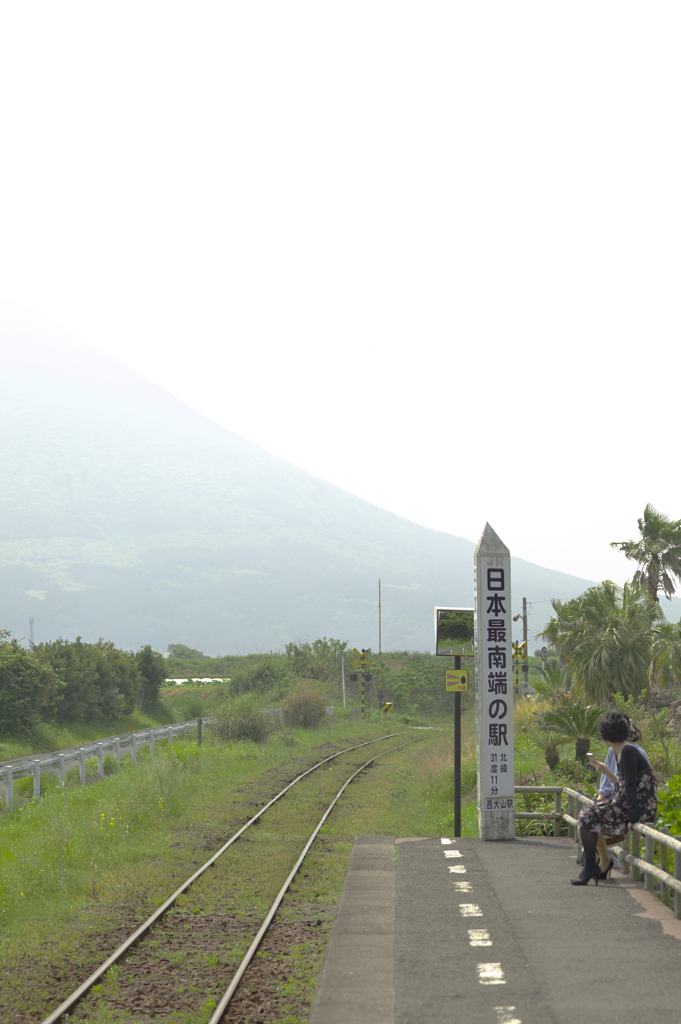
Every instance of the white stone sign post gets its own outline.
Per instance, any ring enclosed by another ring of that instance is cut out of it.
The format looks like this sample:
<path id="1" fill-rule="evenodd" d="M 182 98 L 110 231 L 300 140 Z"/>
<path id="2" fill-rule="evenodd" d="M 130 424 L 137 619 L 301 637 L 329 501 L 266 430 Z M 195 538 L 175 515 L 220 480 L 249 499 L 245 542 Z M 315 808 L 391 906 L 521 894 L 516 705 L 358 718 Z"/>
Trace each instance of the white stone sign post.
<path id="1" fill-rule="evenodd" d="M 513 720 L 513 687 L 511 641 L 511 553 L 487 523 L 475 552 L 474 564 L 475 590 L 476 719 L 477 739 L 478 821 L 480 839 L 485 840 L 509 840 L 515 838 L 514 751 Z"/>

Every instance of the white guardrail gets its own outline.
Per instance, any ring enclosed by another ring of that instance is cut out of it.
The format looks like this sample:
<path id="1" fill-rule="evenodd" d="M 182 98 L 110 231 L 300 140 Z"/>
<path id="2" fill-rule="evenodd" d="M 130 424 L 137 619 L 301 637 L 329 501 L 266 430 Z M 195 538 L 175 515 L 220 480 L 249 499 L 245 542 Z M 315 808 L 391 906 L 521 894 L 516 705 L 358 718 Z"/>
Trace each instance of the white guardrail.
<path id="1" fill-rule="evenodd" d="M 136 764 L 138 747 L 147 744 L 153 754 L 155 740 L 166 740 L 172 744 L 173 738 L 191 730 L 197 730 L 197 744 L 201 745 L 202 725 L 211 723 L 213 719 L 196 719 L 190 721 L 149 729 L 128 732 L 115 736 L 54 752 L 12 759 L 12 763 L 0 767 L 0 782 L 5 782 L 5 802 L 8 809 L 13 806 L 13 783 L 16 778 L 34 776 L 34 797 L 39 797 L 41 790 L 41 772 L 54 770 L 58 765 L 60 783 L 64 782 L 66 772 L 71 765 L 78 763 L 80 768 L 80 783 L 85 785 L 86 759 L 96 755 L 98 759 L 98 774 L 101 779 L 104 774 L 104 755 L 112 750 L 119 765 L 122 751 L 131 748 L 132 762 Z"/>
<path id="2" fill-rule="evenodd" d="M 673 893 L 674 912 L 677 919 L 681 919 L 681 840 L 670 835 L 667 830 L 657 830 L 645 824 L 639 823 L 633 825 L 633 832 L 626 836 L 622 844 L 609 847 L 621 863 L 623 872 L 629 874 L 637 881 L 643 880 L 645 890 L 660 896 L 664 903 L 671 905 Z M 560 835 L 560 823 L 563 819 L 568 825 L 568 835 L 578 841 L 576 832 L 578 805 L 589 805 L 595 802 L 591 798 L 569 787 L 516 786 L 515 793 L 553 793 L 555 798 L 554 812 L 516 812 L 516 818 L 533 819 L 552 819 L 554 823 L 554 835 Z M 568 811 L 563 813 L 561 799 L 564 794 L 568 799 Z M 674 854 L 674 874 L 669 873 L 670 851 Z M 643 858 L 641 852 L 642 838 L 644 842 Z M 654 863 L 657 855 L 660 867 Z M 657 880 L 659 892 L 654 888 Z"/>

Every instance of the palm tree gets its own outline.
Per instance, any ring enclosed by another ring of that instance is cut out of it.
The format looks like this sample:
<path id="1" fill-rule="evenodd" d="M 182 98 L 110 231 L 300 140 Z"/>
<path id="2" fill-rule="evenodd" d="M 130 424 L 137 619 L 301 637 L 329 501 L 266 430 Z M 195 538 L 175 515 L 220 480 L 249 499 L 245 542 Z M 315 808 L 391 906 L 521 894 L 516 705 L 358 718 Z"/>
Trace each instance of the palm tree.
<path id="1" fill-rule="evenodd" d="M 667 598 L 671 598 L 675 588 L 675 581 L 681 580 L 681 520 L 672 520 L 667 516 L 659 512 L 649 503 L 646 507 L 642 518 L 638 519 L 638 526 L 641 538 L 637 541 L 611 542 L 611 546 L 623 552 L 626 557 L 639 563 L 632 581 L 644 588 L 654 602 L 659 602 L 658 592 L 661 588 Z"/>
<path id="2" fill-rule="evenodd" d="M 585 761 L 591 740 L 596 734 L 597 723 L 604 709 L 597 705 L 586 707 L 576 705 L 568 708 L 556 708 L 546 712 L 543 717 L 543 723 L 546 729 L 558 734 L 563 737 L 567 736 L 576 740 L 575 753 L 575 760 Z"/>
<path id="3" fill-rule="evenodd" d="M 555 729 L 549 729 L 547 728 L 534 731 L 529 734 L 531 741 L 535 743 L 544 753 L 546 763 L 550 770 L 555 769 L 560 762 L 560 757 L 558 749 L 559 745 L 570 742 L 570 737 L 561 736 Z"/>
<path id="4" fill-rule="evenodd" d="M 572 682 L 579 685 L 586 698 L 605 703 L 617 692 L 637 696 L 648 685 L 653 665 L 654 650 L 660 638 L 664 616 L 658 604 L 648 599 L 648 593 L 632 582 L 621 589 L 609 580 L 590 588 L 578 597 L 566 602 L 552 601 L 554 613 L 541 636 L 546 639 L 567 659 Z"/>

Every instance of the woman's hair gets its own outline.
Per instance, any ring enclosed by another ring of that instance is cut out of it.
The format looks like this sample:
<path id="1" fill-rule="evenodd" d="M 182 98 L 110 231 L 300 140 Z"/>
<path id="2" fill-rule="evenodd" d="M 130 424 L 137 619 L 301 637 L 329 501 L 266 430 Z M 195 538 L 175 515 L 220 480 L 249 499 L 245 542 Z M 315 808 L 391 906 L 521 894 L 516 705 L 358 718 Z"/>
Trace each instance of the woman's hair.
<path id="1" fill-rule="evenodd" d="M 608 711 L 600 717 L 597 726 L 598 733 L 601 739 L 609 743 L 618 742 L 625 742 L 630 739 L 632 725 L 627 715 L 619 711 Z"/>
<path id="2" fill-rule="evenodd" d="M 637 726 L 633 722 L 629 717 L 625 715 L 628 719 L 629 723 L 629 741 L 635 743 L 640 744 L 643 738 L 641 733 Z"/>

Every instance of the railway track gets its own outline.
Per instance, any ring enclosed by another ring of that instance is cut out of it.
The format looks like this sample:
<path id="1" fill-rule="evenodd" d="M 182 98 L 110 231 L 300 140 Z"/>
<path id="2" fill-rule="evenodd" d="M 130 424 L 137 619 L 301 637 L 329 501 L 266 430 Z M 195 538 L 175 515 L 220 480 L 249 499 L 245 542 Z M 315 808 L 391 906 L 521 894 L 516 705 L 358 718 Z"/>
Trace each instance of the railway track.
<path id="1" fill-rule="evenodd" d="M 225 945 L 225 934 L 221 928 L 235 923 L 220 911 L 229 888 L 229 858 L 222 860 L 227 851 L 241 839 L 233 851 L 248 860 L 248 830 L 263 823 L 263 818 L 301 781 L 326 768 L 337 776 L 341 768 L 347 776 L 339 789 L 337 777 L 327 781 L 321 775 L 321 787 L 326 793 L 324 810 L 311 833 L 307 831 L 300 851 L 302 823 L 296 823 L 285 831 L 295 833 L 299 852 L 292 868 L 288 866 L 285 880 L 272 900 L 256 933 L 236 967 L 226 966 L 223 973 L 231 979 L 218 1001 L 213 984 L 212 993 L 196 992 L 196 1009 L 212 1011 L 208 1024 L 216 1024 L 225 1019 L 225 1013 L 264 937 L 269 930 L 285 895 L 322 827 L 348 786 L 380 758 L 418 739 L 405 740 L 377 753 L 366 761 L 360 749 L 403 737 L 406 731 L 355 745 L 336 752 L 300 774 L 257 811 L 148 918 L 127 937 L 99 967 L 44 1019 L 43 1024 L 57 1024 L 68 1019 L 79 1002 L 98 988 L 109 971 L 111 977 L 126 962 L 140 958 L 137 954 L 151 936 L 154 947 L 167 943 L 167 960 L 160 959 L 171 988 L 173 979 L 172 964 L 181 961 L 183 954 L 181 929 L 190 927 L 184 920 L 189 891 L 202 879 L 204 908 L 190 908 L 190 914 L 202 913 L 214 933 L 215 949 Z M 159 995 L 160 1007 L 151 1005 L 156 984 L 147 962 L 150 995 L 145 1002 L 147 1018 L 175 1009 L 168 1002 L 167 991 Z M 246 944 L 245 935 L 253 925 L 237 928 L 239 952 Z M 284 874 L 272 849 L 273 871 Z M 342 768 L 340 760 L 348 755 L 354 759 Z M 275 822 L 273 835 L 278 835 L 282 824 Z M 276 837 L 271 845 L 276 848 L 281 845 Z M 317 793 L 312 802 L 319 802 L 322 793 Z M 182 1008 L 188 1009 L 185 995 Z M 220 873 L 210 870 L 220 867 Z M 222 904 L 219 890 L 223 890 Z"/>

